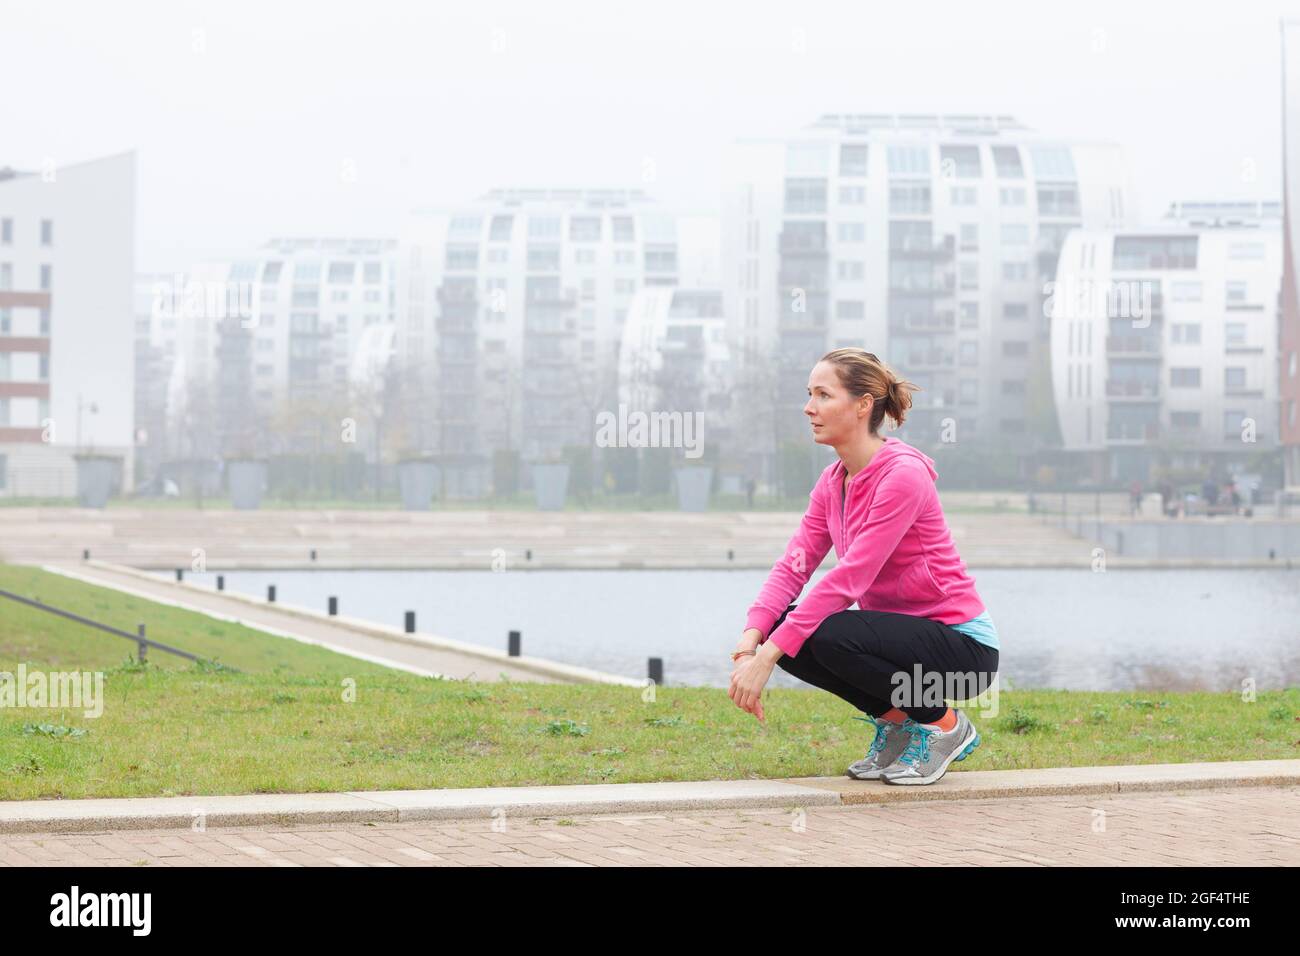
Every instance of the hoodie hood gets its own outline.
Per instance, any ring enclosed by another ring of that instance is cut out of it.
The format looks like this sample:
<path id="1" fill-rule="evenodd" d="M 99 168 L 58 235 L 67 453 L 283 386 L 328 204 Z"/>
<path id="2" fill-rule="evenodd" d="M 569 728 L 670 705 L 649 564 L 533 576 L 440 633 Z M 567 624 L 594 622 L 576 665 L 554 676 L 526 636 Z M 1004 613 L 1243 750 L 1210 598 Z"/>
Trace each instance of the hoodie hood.
<path id="1" fill-rule="evenodd" d="M 893 436 L 885 438 L 885 444 L 878 450 L 869 463 L 860 473 L 849 480 L 850 484 L 856 483 L 862 477 L 879 473 L 887 464 L 900 457 L 909 457 L 916 458 L 924 464 L 932 481 L 936 481 L 938 476 L 932 459 L 913 446 Z M 834 477 L 838 481 L 846 471 L 842 460 L 837 460 Z"/>

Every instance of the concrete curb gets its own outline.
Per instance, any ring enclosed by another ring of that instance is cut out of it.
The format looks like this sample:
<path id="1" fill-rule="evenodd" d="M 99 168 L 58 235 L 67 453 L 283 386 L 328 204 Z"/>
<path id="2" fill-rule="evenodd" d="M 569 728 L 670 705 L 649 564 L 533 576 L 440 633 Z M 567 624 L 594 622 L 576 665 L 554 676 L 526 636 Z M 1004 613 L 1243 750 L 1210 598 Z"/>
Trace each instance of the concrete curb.
<path id="1" fill-rule="evenodd" d="M 959 771 L 948 774 L 934 787 L 907 787 L 837 778 L 647 783 L 298 794 L 71 800 L 40 800 L 0 803 L 0 833 L 42 833 L 197 827 L 272 826 L 338 823 L 388 823 L 429 820 L 488 819 L 503 815 L 527 817 L 607 813 L 633 813 L 746 808 L 796 808 L 1074 795 L 1082 796 L 1254 786 L 1300 786 L 1300 760 L 1257 761 L 999 771 Z"/>
<path id="2" fill-rule="evenodd" d="M 169 581 L 132 567 L 92 559 L 81 563 L 85 566 L 141 579 L 156 585 L 187 590 L 193 594 L 230 600 L 261 610 L 334 626 L 399 643 L 455 653 L 512 667 L 571 683 L 597 683 L 644 688 L 648 681 L 528 656 L 510 657 L 508 652 L 452 639 L 417 633 L 409 634 L 399 629 L 341 615 L 331 616 L 325 613 L 277 601 L 273 604 L 259 599 L 229 591 L 217 591 L 185 581 Z M 113 583 L 93 579 L 87 575 L 80 575 L 70 566 L 43 564 L 42 569 L 103 587 L 113 587 Z M 200 614 L 219 615 L 217 611 L 196 605 L 176 603 L 180 607 Z M 257 622 L 243 621 L 246 626 L 260 630 Z"/>

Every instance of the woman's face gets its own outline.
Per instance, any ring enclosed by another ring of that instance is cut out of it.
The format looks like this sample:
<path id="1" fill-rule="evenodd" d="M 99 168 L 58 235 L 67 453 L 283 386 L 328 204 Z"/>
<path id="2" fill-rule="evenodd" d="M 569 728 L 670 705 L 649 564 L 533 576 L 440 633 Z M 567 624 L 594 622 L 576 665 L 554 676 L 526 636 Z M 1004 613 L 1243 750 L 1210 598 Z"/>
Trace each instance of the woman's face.
<path id="1" fill-rule="evenodd" d="M 849 442 L 868 426 L 873 400 L 869 395 L 858 398 L 852 397 L 840 382 L 834 366 L 826 362 L 819 362 L 812 371 L 808 385 L 809 399 L 803 411 L 808 416 L 815 443 L 836 446 Z"/>

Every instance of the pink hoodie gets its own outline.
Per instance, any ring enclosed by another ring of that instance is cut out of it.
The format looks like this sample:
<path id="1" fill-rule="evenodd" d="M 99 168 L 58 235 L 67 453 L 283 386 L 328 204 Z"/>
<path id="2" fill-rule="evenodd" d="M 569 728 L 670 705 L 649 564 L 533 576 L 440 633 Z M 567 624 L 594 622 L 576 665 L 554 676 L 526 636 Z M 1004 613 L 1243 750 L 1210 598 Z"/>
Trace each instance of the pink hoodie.
<path id="1" fill-rule="evenodd" d="M 774 565 L 747 617 L 746 628 L 757 628 L 785 653 L 796 657 L 801 646 L 827 616 L 847 609 L 856 602 L 861 609 L 901 613 L 956 625 L 973 619 L 985 609 L 954 545 L 939 502 L 933 459 L 896 437 L 888 437 L 866 467 L 847 482 L 847 495 L 840 495 L 845 466 L 838 459 L 824 470 L 810 494 L 810 504 L 783 557 Z M 833 544 L 838 562 L 770 635 L 773 624 L 800 593 Z"/>

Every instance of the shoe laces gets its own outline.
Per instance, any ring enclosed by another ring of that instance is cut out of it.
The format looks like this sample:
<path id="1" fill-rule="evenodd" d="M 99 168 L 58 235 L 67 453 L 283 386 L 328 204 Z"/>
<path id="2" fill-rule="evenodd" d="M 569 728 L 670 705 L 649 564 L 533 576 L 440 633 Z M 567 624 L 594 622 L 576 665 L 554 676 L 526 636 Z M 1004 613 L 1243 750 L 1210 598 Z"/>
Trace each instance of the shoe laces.
<path id="1" fill-rule="evenodd" d="M 900 762 L 912 766 L 927 760 L 929 756 L 929 737 L 938 731 L 916 722 L 909 718 L 903 728 L 910 734 L 910 741 L 900 758 Z"/>
<path id="2" fill-rule="evenodd" d="M 877 757 L 884 749 L 887 744 L 887 734 L 899 725 L 892 722 L 869 717 L 861 718 L 856 718 L 875 725 L 876 733 L 864 759 L 871 759 Z"/>

